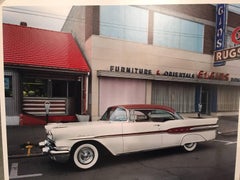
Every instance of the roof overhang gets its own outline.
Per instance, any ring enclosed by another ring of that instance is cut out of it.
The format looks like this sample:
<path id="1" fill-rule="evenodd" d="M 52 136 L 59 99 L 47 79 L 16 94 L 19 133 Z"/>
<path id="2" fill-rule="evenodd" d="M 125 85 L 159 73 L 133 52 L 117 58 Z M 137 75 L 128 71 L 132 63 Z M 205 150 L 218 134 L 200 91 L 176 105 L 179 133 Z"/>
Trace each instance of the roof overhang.
<path id="1" fill-rule="evenodd" d="M 88 75 L 91 73 L 87 71 L 76 71 L 68 69 L 52 68 L 44 67 L 30 66 L 26 66 L 16 65 L 12 64 L 4 63 L 4 68 L 15 69 L 16 69 L 24 71 L 33 71 L 40 72 L 38 71 L 47 72 L 55 73 L 53 72 L 60 73 L 65 73 L 77 75 Z"/>
<path id="2" fill-rule="evenodd" d="M 109 77 L 120 78 L 137 79 L 148 80 L 163 81 L 178 82 L 191 83 L 202 84 L 221 85 L 240 86 L 240 83 L 238 82 L 227 81 L 215 80 L 204 79 L 192 78 L 171 77 L 167 76 L 158 75 L 154 74 L 150 75 L 142 74 L 138 74 L 122 72 L 115 72 L 103 70 L 98 70 L 97 72 L 97 76 L 100 77 Z"/>

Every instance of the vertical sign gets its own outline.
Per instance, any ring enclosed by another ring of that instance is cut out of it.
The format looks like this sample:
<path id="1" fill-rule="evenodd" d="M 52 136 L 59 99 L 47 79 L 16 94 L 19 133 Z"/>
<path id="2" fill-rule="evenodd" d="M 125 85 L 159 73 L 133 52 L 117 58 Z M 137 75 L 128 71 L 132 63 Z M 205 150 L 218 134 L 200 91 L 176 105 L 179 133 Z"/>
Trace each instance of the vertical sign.
<path id="1" fill-rule="evenodd" d="M 221 50 L 224 49 L 225 41 L 225 37 L 226 19 L 226 13 L 227 15 L 226 9 L 226 5 L 224 4 L 217 4 L 216 7 L 216 22 L 215 39 L 215 48 L 214 46 L 215 51 Z M 220 61 L 222 62 L 214 62 L 214 66 L 221 66 L 225 65 L 226 62 L 224 61 Z"/>

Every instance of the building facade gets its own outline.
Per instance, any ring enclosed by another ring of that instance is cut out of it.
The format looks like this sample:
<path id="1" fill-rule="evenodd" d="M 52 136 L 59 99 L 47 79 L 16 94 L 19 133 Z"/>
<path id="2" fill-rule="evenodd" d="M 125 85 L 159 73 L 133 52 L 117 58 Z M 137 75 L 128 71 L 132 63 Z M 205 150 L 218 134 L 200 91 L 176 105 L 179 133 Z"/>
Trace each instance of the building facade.
<path id="1" fill-rule="evenodd" d="M 64 32 L 71 32 L 74 37 L 77 41 L 91 68 L 91 74 L 89 80 L 89 110 L 93 120 L 100 117 L 108 105 L 136 103 L 158 104 L 170 106 L 183 113 L 194 113 L 198 111 L 199 103 L 202 107 L 201 112 L 205 114 L 222 113 L 226 114 L 238 112 L 240 92 L 240 74 L 239 69 L 240 65 L 239 61 L 228 61 L 225 66 L 213 67 L 213 57 L 215 36 L 216 14 L 216 7 L 213 5 L 205 5 L 170 5 L 148 6 L 74 6 L 71 10 L 62 30 Z M 231 33 L 240 23 L 240 19 L 239 15 L 229 11 L 228 14 L 226 32 L 226 47 L 231 47 L 236 45 L 231 41 Z"/>
<path id="2" fill-rule="evenodd" d="M 3 24 L 4 67 L 4 79 L 5 91 L 6 113 L 6 125 L 33 124 L 46 124 L 46 103 L 50 104 L 48 112 L 49 116 L 49 120 L 60 121 L 72 121 L 76 119 L 75 114 L 84 114 L 87 110 L 87 81 L 90 70 L 82 54 L 70 33 L 57 32 L 23 26 L 8 24 Z"/>

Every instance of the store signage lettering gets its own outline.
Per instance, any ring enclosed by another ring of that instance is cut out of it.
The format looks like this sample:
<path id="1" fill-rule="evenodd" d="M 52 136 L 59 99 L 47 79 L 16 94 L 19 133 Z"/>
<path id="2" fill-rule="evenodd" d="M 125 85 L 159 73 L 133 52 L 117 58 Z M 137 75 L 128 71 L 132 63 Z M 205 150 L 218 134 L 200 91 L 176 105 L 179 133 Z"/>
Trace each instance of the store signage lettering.
<path id="1" fill-rule="evenodd" d="M 167 76 L 173 77 L 188 78 L 195 78 L 195 75 L 191 73 L 181 72 L 175 72 L 169 71 L 165 71 L 162 75 Z M 157 75 L 161 75 L 160 73 L 160 72 L 158 69 L 156 73 Z"/>
<path id="2" fill-rule="evenodd" d="M 224 49 L 225 41 L 225 35 L 226 17 L 227 16 L 226 13 L 227 13 L 226 6 L 225 4 L 217 4 L 216 7 L 216 19 L 215 36 L 215 41 L 214 50 L 217 51 Z M 222 60 L 224 61 L 214 61 L 214 64 L 212 64 L 216 67 L 219 66 L 224 66 L 226 63 L 226 61 Z"/>
<path id="3" fill-rule="evenodd" d="M 157 70 L 155 74 L 155 75 L 160 76 L 164 76 L 181 78 L 196 79 L 203 79 L 216 80 L 227 81 L 240 82 L 240 78 L 230 78 L 228 73 L 214 72 L 209 72 L 201 70 L 197 74 L 184 72 L 167 71 L 163 71 L 161 74 L 160 70 Z M 137 74 L 153 75 L 152 72 L 152 70 L 142 68 L 138 68 L 115 66 L 110 66 L 110 71 L 113 72 L 121 72 Z"/>
<path id="4" fill-rule="evenodd" d="M 240 82 L 240 78 L 231 78 L 231 81 L 234 82 Z"/>
<path id="5" fill-rule="evenodd" d="M 226 5 L 224 4 L 217 4 L 216 7 L 216 25 L 215 42 L 215 50 L 220 50 L 224 48 L 224 38 L 226 22 Z"/>
<path id="6" fill-rule="evenodd" d="M 236 28 L 235 28 L 232 33 L 231 38 L 233 43 L 236 44 L 240 44 L 240 26 Z"/>
<path id="7" fill-rule="evenodd" d="M 214 54 L 214 62 L 222 61 L 231 60 L 235 59 L 240 57 L 240 47 L 233 47 L 235 48 L 226 49 L 219 51 L 215 51 Z"/>
<path id="8" fill-rule="evenodd" d="M 219 80 L 228 81 L 229 79 L 229 75 L 228 73 L 224 73 L 212 72 L 200 71 L 197 76 L 199 79 L 206 79 L 215 80 Z"/>
<path id="9" fill-rule="evenodd" d="M 113 72 L 122 72 L 131 73 L 140 74 L 151 75 L 152 73 L 152 71 L 148 69 L 140 68 L 123 67 L 120 66 L 110 66 L 110 71 Z"/>

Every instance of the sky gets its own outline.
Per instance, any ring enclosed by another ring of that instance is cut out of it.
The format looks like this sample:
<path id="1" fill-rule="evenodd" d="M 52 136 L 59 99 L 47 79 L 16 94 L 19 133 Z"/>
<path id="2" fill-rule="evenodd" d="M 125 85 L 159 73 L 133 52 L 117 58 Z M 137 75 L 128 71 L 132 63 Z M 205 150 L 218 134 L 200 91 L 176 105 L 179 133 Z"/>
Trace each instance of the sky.
<path id="1" fill-rule="evenodd" d="M 3 7 L 2 11 L 3 11 L 2 17 L 3 23 L 15 24 L 18 25 L 22 22 L 27 22 L 28 27 L 32 27 L 44 29 L 58 31 L 60 31 L 71 8 L 71 6 L 9 6 L 7 7 Z"/>
<path id="2" fill-rule="evenodd" d="M 21 21 L 27 22 L 28 26 L 30 27 L 34 27 L 44 29 L 57 31 L 61 31 L 61 29 L 70 10 L 72 6 L 70 5 L 65 5 L 63 6 L 3 6 L 3 10 L 2 8 L 3 14 L 2 19 L 4 24 L 5 23 L 15 24 L 19 25 Z M 240 14 L 240 4 L 231 4 L 229 7 L 230 10 Z"/>

